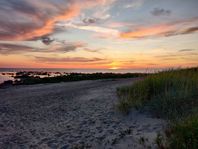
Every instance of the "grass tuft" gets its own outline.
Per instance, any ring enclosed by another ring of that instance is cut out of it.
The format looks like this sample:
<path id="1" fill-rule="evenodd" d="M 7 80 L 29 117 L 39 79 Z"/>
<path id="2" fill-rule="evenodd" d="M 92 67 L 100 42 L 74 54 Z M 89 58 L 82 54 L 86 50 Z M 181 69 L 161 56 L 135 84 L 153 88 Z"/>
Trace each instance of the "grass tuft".
<path id="1" fill-rule="evenodd" d="M 120 99 L 119 105 L 118 106 L 121 111 L 127 114 L 132 107 L 145 108 L 149 110 L 155 116 L 167 119 L 171 121 L 171 130 L 168 137 L 168 148 L 181 149 L 185 149 L 189 148 L 196 149 L 198 148 L 198 90 L 198 67 L 194 68 L 180 69 L 161 72 L 147 76 L 144 80 L 139 81 L 132 85 L 127 87 L 118 88 L 117 93 Z"/>
<path id="2" fill-rule="evenodd" d="M 193 105 L 194 108 L 198 106 L 198 68 L 192 68 L 190 69 L 186 69 L 170 70 L 154 74 L 148 76 L 143 80 L 137 82 L 131 86 L 118 88 L 117 93 L 120 99 L 119 107 L 120 106 L 127 109 L 122 109 L 122 111 L 126 111 L 133 107 L 138 107 L 149 106 L 152 113 L 158 116 L 168 118 L 176 118 L 175 116 L 181 117 L 181 116 L 187 114 L 185 113 L 194 112 L 190 109 Z"/>
<path id="3" fill-rule="evenodd" d="M 198 147 L 198 115 L 194 115 L 192 116 L 191 116 L 182 121 L 180 121 L 173 125 L 170 131 L 171 131 L 171 133 L 168 139 L 169 144 L 169 148 L 174 149 L 197 149 Z"/>

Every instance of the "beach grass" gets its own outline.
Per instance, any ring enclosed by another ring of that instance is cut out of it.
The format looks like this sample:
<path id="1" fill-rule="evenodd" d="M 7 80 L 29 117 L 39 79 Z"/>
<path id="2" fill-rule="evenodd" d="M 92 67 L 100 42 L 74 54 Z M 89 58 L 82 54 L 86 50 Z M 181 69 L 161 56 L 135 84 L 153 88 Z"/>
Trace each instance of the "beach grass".
<path id="1" fill-rule="evenodd" d="M 172 126 L 168 129 L 166 130 L 167 136 L 167 142 L 166 146 L 167 146 L 172 149 L 197 149 L 198 147 L 198 114 L 194 114 L 196 115 L 192 115 L 186 118 L 185 119 L 172 124 Z"/>
<path id="2" fill-rule="evenodd" d="M 198 67 L 194 68 L 180 69 L 173 70 L 169 70 L 153 74 L 148 76 L 144 79 L 130 86 L 118 88 L 117 93 L 120 99 L 118 106 L 119 110 L 125 113 L 129 112 L 131 108 L 146 109 L 150 112 L 157 117 L 166 119 L 171 122 L 172 138 L 167 140 L 170 143 L 169 148 L 182 148 L 179 144 L 183 146 L 183 148 L 189 148 L 189 147 L 193 149 L 198 148 L 198 125 L 197 121 L 198 105 Z M 189 129 L 189 134 L 188 132 L 187 128 Z M 178 131 L 181 129 L 183 131 Z M 194 130 L 196 133 L 194 134 Z M 191 144 L 192 146 L 188 145 Z"/>

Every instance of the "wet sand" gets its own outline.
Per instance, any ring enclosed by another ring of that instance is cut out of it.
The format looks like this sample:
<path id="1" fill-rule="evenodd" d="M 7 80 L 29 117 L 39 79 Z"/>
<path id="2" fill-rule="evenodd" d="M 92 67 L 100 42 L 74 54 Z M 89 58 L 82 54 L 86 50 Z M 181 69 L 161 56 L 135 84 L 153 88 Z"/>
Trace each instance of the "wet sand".
<path id="1" fill-rule="evenodd" d="M 134 110 L 127 116 L 121 114 L 116 108 L 117 101 L 116 88 L 122 86 L 131 84 L 138 79 L 112 79 L 107 80 L 85 81 L 51 84 L 45 84 L 25 86 L 18 86 L 2 89 L 0 89 L 0 149 L 27 149 L 31 148 L 40 149 L 68 149 L 73 148 L 114 149 L 148 148 L 146 147 L 156 148 L 155 139 L 158 132 L 161 132 L 165 125 L 164 121 L 159 119 L 153 118 L 148 114 L 138 112 Z M 141 142 L 142 138 L 144 138 L 145 142 Z"/>

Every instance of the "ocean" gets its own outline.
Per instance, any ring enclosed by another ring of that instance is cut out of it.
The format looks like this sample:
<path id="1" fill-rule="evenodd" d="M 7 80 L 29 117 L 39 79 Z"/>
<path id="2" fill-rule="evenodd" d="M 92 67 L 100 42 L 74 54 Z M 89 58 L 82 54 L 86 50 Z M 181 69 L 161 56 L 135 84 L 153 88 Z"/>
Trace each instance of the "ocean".
<path id="1" fill-rule="evenodd" d="M 99 72 L 108 73 L 112 72 L 113 73 L 136 73 L 136 72 L 140 73 L 151 72 L 161 70 L 159 69 L 64 69 L 60 68 L 62 69 L 52 68 L 0 68 L 0 72 L 11 72 L 28 71 L 35 71 L 42 72 L 40 71 L 45 72 L 65 72 L 72 73 L 70 72 L 81 73 L 94 73 Z"/>

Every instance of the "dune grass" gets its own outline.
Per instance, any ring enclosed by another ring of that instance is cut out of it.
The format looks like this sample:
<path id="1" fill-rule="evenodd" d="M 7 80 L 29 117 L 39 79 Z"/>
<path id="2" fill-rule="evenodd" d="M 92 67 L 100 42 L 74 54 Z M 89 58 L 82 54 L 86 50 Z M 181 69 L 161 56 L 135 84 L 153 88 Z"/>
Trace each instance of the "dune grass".
<path id="1" fill-rule="evenodd" d="M 197 114 L 190 116 L 183 120 L 184 121 L 179 121 L 174 124 L 172 124 L 171 128 L 168 129 L 169 133 L 167 133 L 167 141 L 168 145 L 167 146 L 172 149 L 197 149 L 198 147 L 198 114 Z"/>
<path id="2" fill-rule="evenodd" d="M 198 117 L 193 115 L 197 115 L 198 111 L 198 67 L 194 68 L 171 70 L 161 72 L 147 76 L 144 80 L 139 81 L 132 85 L 127 87 L 118 88 L 117 93 L 120 99 L 118 107 L 123 113 L 128 113 L 132 107 L 141 108 L 147 109 L 153 114 L 158 117 L 164 118 L 169 120 L 175 125 L 171 127 L 173 135 L 169 141 L 173 143 L 168 146 L 171 148 L 182 148 L 176 145 L 178 144 L 182 144 L 183 148 L 189 148 L 189 142 L 191 144 L 190 148 L 194 149 L 196 145 L 198 149 L 198 132 L 194 135 L 193 133 L 186 133 L 188 132 L 185 128 L 192 130 L 198 131 L 198 125 L 196 120 Z M 184 131 L 176 131 L 179 129 Z M 183 143 L 183 138 L 185 140 Z M 180 137 L 176 136 L 179 135 Z"/>

